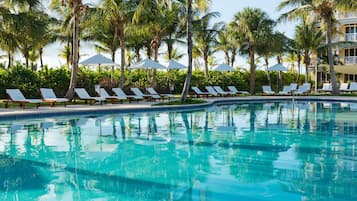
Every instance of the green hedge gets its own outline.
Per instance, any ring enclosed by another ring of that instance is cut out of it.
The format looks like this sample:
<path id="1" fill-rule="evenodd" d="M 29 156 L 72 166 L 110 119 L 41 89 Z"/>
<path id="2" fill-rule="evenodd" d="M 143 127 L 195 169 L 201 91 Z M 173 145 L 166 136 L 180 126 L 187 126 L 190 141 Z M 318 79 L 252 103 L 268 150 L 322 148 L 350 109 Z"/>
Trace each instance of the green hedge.
<path id="1" fill-rule="evenodd" d="M 70 71 L 64 67 L 51 69 L 46 67 L 39 71 L 33 71 L 17 64 L 9 69 L 0 68 L 0 98 L 6 98 L 5 88 L 17 88 L 21 90 L 27 98 L 39 98 L 39 87 L 48 87 L 53 88 L 58 96 L 64 96 L 68 88 L 70 79 Z M 203 71 L 194 71 L 191 81 L 191 86 L 197 86 L 202 89 L 208 85 L 219 85 L 226 89 L 227 86 L 232 85 L 236 86 L 240 90 L 249 90 L 249 72 L 245 71 L 227 72 L 209 72 L 209 78 L 205 79 Z M 77 86 L 86 88 L 91 95 L 95 95 L 94 89 L 94 85 L 99 83 L 102 86 L 108 89 L 118 86 L 120 75 L 119 69 L 112 74 L 110 70 L 92 71 L 81 67 L 78 74 L 78 82 Z M 164 93 L 169 92 L 169 86 L 174 84 L 174 93 L 181 93 L 186 76 L 186 71 L 173 70 L 168 72 L 157 71 L 157 91 Z M 127 71 L 125 75 L 125 85 L 124 90 L 128 92 L 130 87 L 138 87 L 144 90 L 149 84 L 152 77 L 152 72 L 148 73 L 144 70 L 136 70 L 132 71 Z M 256 70 L 256 88 L 258 93 L 261 92 L 262 86 L 269 84 L 265 71 Z M 297 74 L 291 73 L 283 73 L 282 80 L 282 85 L 287 85 L 296 81 Z M 271 75 L 272 88 L 276 90 L 276 84 L 278 73 L 274 71 Z M 303 75 L 300 80 L 304 80 Z"/>

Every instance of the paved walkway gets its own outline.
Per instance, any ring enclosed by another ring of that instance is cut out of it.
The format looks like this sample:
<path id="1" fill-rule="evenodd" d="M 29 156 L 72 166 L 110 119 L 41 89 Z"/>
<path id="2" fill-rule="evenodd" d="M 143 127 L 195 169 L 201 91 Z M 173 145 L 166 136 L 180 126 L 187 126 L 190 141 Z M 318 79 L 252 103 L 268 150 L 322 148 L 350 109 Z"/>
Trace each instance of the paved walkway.
<path id="1" fill-rule="evenodd" d="M 58 105 L 54 107 L 49 107 L 45 106 L 37 108 L 28 108 L 24 109 L 18 108 L 0 108 L 0 119 L 5 120 L 21 118 L 31 118 L 62 115 L 61 116 L 67 115 L 80 114 L 95 114 L 113 112 L 139 112 L 150 111 L 169 110 L 173 111 L 178 110 L 183 110 L 185 109 L 190 110 L 196 108 L 200 108 L 208 106 L 214 103 L 235 102 L 256 101 L 260 101 L 291 100 L 302 100 L 325 101 L 334 101 L 353 102 L 357 102 L 357 97 L 341 96 L 300 96 L 296 97 L 292 96 L 247 96 L 243 97 L 224 97 L 212 98 L 204 99 L 209 102 L 203 104 L 187 105 L 177 105 L 171 106 L 167 105 L 163 106 L 155 106 L 154 104 L 159 102 L 148 102 L 142 101 L 138 103 L 110 104 L 96 105 L 86 105 L 82 104 L 74 105 L 68 105 L 66 108 L 62 105 Z"/>

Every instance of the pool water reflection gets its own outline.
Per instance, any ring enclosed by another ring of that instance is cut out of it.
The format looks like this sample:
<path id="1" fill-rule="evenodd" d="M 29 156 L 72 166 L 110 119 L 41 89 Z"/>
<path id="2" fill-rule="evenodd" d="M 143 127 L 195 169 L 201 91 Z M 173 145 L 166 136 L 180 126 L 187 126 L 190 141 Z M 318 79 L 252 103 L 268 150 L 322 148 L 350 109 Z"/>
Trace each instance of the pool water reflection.
<path id="1" fill-rule="evenodd" d="M 113 114 L 100 116 L 80 116 L 0 122 L 0 200 L 207 200 L 343 200 L 347 201 L 357 200 L 357 109 L 354 104 L 321 102 L 273 102 L 262 104 L 258 103 L 215 106 L 192 112 L 176 112 Z"/>

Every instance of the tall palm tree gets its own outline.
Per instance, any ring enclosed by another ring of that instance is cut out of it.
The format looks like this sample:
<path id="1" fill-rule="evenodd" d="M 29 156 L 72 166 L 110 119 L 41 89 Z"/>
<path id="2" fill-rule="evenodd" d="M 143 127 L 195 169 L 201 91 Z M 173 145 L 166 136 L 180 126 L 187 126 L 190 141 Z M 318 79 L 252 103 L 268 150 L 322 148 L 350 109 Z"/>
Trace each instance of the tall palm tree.
<path id="1" fill-rule="evenodd" d="M 218 51 L 223 51 L 223 52 L 225 56 L 225 63 L 229 65 L 230 61 L 230 57 L 229 53 L 231 49 L 231 44 L 229 40 L 230 33 L 228 32 L 226 28 L 223 28 L 218 34 L 217 42 L 215 46 L 215 50 Z"/>
<path id="2" fill-rule="evenodd" d="M 242 36 L 244 42 L 247 47 L 248 52 L 250 59 L 250 93 L 255 95 L 255 58 L 256 50 L 259 45 L 262 41 L 261 40 L 263 35 L 267 32 L 271 31 L 274 23 L 268 16 L 266 13 L 259 9 L 255 8 L 246 8 L 242 11 L 237 13 L 235 16 L 233 24 L 235 27 L 238 34 Z"/>
<path id="3" fill-rule="evenodd" d="M 193 46 L 192 37 L 192 27 L 193 9 L 192 7 L 194 2 L 200 10 L 206 10 L 210 2 L 209 0 L 187 0 L 186 3 L 186 22 L 187 45 L 188 61 L 188 66 L 187 73 L 182 93 L 181 94 L 181 101 L 186 101 L 190 86 L 190 83 L 192 75 L 192 50 Z"/>
<path id="4" fill-rule="evenodd" d="M 305 70 L 306 74 L 305 80 L 307 83 L 309 75 L 308 68 L 311 64 L 311 55 L 314 50 L 315 52 L 323 40 L 323 34 L 321 30 L 322 29 L 317 28 L 317 22 L 308 22 L 308 21 L 304 19 L 301 24 L 300 24 L 296 27 L 295 36 L 295 41 L 298 47 L 303 50 L 303 58 L 305 66 Z"/>
<path id="5" fill-rule="evenodd" d="M 204 68 L 204 72 L 206 79 L 208 76 L 208 59 L 214 51 L 213 46 L 217 43 L 216 40 L 217 35 L 224 25 L 222 22 L 218 22 L 211 25 L 211 22 L 212 18 L 219 16 L 219 13 L 215 12 L 209 12 L 211 13 L 207 13 L 199 19 L 195 21 L 194 22 L 194 32 L 195 30 L 194 36 L 195 46 L 197 49 L 199 53 L 203 58 L 204 64 L 205 70 Z"/>
<path id="6" fill-rule="evenodd" d="M 104 19 L 110 22 L 110 24 L 114 29 L 114 35 L 113 42 L 118 38 L 120 43 L 121 55 L 121 75 L 119 84 L 120 88 L 124 86 L 125 78 L 125 29 L 127 24 L 131 22 L 133 12 L 137 1 L 119 0 L 102 0 L 102 8 L 99 10 Z"/>
<path id="7" fill-rule="evenodd" d="M 337 85 L 337 81 L 334 68 L 334 62 L 333 58 L 331 38 L 332 38 L 332 25 L 331 27 L 333 16 L 336 11 L 352 11 L 357 9 L 357 4 L 355 0 L 284 0 L 279 4 L 278 9 L 281 10 L 285 8 L 292 8 L 291 10 L 283 14 L 280 18 L 283 19 L 287 19 L 291 20 L 299 18 L 302 16 L 306 16 L 310 14 L 315 14 L 316 19 L 321 19 L 325 25 L 327 34 L 326 32 L 328 51 L 328 59 L 330 70 L 330 74 L 332 86 L 332 92 L 335 96 L 339 94 L 339 89 Z"/>
<path id="8" fill-rule="evenodd" d="M 267 76 L 270 86 L 271 84 L 270 75 L 268 70 L 269 64 L 269 59 L 274 56 L 278 56 L 278 57 L 287 51 L 287 43 L 288 39 L 283 33 L 277 32 L 273 32 L 269 29 L 263 34 L 261 38 L 261 42 L 257 47 L 257 54 L 263 57 L 265 64 L 267 72 Z"/>
<path id="9" fill-rule="evenodd" d="M 81 0 L 62 0 L 63 5 L 69 7 L 71 11 L 72 22 L 73 24 L 72 34 L 73 38 L 72 37 L 73 42 L 72 51 L 72 70 L 70 82 L 69 87 L 66 94 L 66 98 L 73 99 L 74 95 L 74 88 L 76 87 L 77 83 L 78 64 L 79 58 L 79 21 L 81 16 L 87 8 L 87 6 L 81 2 L 83 1 Z"/>

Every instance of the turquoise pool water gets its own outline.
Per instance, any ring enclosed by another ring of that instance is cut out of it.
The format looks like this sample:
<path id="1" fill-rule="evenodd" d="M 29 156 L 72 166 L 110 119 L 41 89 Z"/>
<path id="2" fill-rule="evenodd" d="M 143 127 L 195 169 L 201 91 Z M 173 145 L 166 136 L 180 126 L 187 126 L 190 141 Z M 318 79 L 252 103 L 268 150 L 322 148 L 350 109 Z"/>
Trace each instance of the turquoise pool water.
<path id="1" fill-rule="evenodd" d="M 181 200 L 185 201 L 234 200 L 308 201 L 312 200 L 357 201 L 357 104 L 310 102 L 281 102 L 279 103 L 254 103 L 216 106 L 192 112 L 174 112 L 115 114 L 96 116 L 77 116 L 0 122 L 0 200 L 59 200 L 63 201 L 76 200 L 93 200 L 97 201 L 126 200 Z"/>

